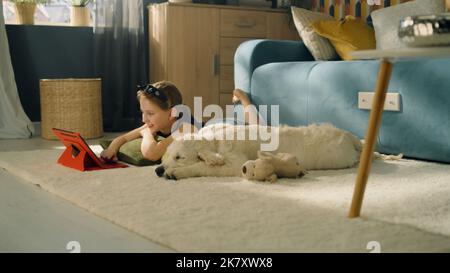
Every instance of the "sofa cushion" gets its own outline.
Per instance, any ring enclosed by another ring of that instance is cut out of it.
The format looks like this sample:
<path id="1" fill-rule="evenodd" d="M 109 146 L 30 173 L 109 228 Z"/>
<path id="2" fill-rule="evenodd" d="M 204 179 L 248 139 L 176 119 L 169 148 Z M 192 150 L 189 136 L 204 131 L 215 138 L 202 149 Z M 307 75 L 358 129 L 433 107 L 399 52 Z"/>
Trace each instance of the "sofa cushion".
<path id="1" fill-rule="evenodd" d="M 302 41 L 275 40 L 267 40 L 259 39 L 244 42 L 240 44 L 235 54 L 234 69 L 234 73 L 235 87 L 250 93 L 252 75 L 255 69 L 260 66 L 268 63 L 277 62 L 308 61 L 313 61 L 314 59 L 310 52 Z M 251 94 L 249 94 L 250 98 L 251 100 Z"/>
<path id="2" fill-rule="evenodd" d="M 277 53 L 282 53 L 284 44 L 292 46 L 292 41 L 265 41 L 259 40 L 253 47 L 236 54 L 236 63 L 248 63 L 251 57 L 251 65 L 241 66 L 240 74 L 247 66 L 252 83 L 247 85 L 254 105 L 279 105 L 279 120 L 281 124 L 298 125 L 305 125 L 313 123 L 328 122 L 353 133 L 361 138 L 366 134 L 370 111 L 358 109 L 358 92 L 373 92 L 375 87 L 380 64 L 378 60 L 317 62 L 300 57 L 296 61 L 291 51 L 287 51 L 285 58 L 278 56 L 270 62 L 265 58 L 271 54 L 256 54 L 260 45 L 270 42 L 272 46 L 279 47 Z M 450 67 L 450 58 L 433 59 L 422 58 L 410 60 L 396 60 L 389 85 L 388 92 L 400 93 L 400 112 L 385 111 L 377 140 L 379 152 L 396 154 L 401 153 L 408 157 L 445 162 L 450 163 L 450 104 L 450 100 L 448 71 Z M 302 52 L 307 49 L 302 43 L 298 42 Z M 235 78 L 237 86 L 241 85 L 240 78 Z M 276 51 L 276 47 L 271 50 L 266 52 Z M 291 57 L 288 62 L 287 56 Z"/>
<path id="3" fill-rule="evenodd" d="M 417 0 L 415 1 L 409 2 L 385 8 L 372 12 L 372 19 L 375 30 L 377 49 L 394 49 L 406 47 L 400 40 L 398 37 L 398 29 L 400 20 L 407 16 L 431 14 L 437 14 L 445 11 L 444 1 L 440 0 Z"/>
<path id="4" fill-rule="evenodd" d="M 307 116 L 307 98 L 309 86 L 308 77 L 311 72 L 317 64 L 323 62 L 306 61 L 308 62 L 295 62 L 271 63 L 260 66 L 255 70 L 252 77 L 251 92 L 252 104 L 258 105 L 260 114 L 269 124 L 274 125 L 278 122 L 293 126 L 304 125 L 308 125 Z M 279 115 L 273 116 L 271 106 L 279 106 Z M 260 105 L 268 105 L 267 114 L 261 109 Z"/>
<path id="5" fill-rule="evenodd" d="M 295 7 L 291 7 L 292 14 L 296 28 L 305 45 L 311 53 L 316 60 L 330 60 L 337 59 L 337 55 L 335 50 L 330 42 L 326 38 L 322 37 L 316 33 L 312 27 L 312 23 L 317 21 L 328 20 L 335 20 L 334 18 L 327 14 L 317 12 L 313 12 L 308 10 Z"/>
<path id="6" fill-rule="evenodd" d="M 379 60 L 352 61 L 307 62 L 270 63 L 259 67 L 254 71 L 251 88 L 253 102 L 257 105 L 279 105 L 279 120 L 281 124 L 295 125 L 306 125 L 314 123 L 331 123 L 337 127 L 351 132 L 360 138 L 364 138 L 368 125 L 370 111 L 358 108 L 358 92 L 373 92 L 377 80 L 376 76 L 379 70 Z M 450 82 L 447 71 L 450 66 L 450 58 L 445 59 L 430 59 L 398 60 L 395 64 L 389 86 L 388 92 L 399 93 L 401 98 L 401 110 L 397 112 L 384 111 L 382 121 L 377 139 L 377 152 L 396 154 L 402 153 L 407 157 L 438 161 L 450 163 L 450 106 L 450 96 L 448 89 Z"/>
<path id="7" fill-rule="evenodd" d="M 344 20 L 340 21 L 318 21 L 312 24 L 314 30 L 320 35 L 328 39 L 333 45 L 336 51 L 343 60 L 351 60 L 350 52 L 357 50 L 374 49 L 376 45 L 374 30 L 371 27 L 367 26 L 365 22 L 352 16 L 346 16 Z"/>

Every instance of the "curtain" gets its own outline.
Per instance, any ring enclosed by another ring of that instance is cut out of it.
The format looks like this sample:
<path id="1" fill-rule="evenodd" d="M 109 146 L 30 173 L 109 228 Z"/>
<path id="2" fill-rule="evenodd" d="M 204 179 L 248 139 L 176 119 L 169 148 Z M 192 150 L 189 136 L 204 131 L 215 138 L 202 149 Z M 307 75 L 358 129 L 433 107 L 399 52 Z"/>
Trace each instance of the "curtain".
<path id="1" fill-rule="evenodd" d="M 3 14 L 3 2 L 0 0 L 0 139 L 9 138 L 30 138 L 34 133 L 34 128 L 32 123 L 25 113 L 22 107 L 18 93 L 13 70 L 9 50 L 8 42 Z"/>
<path id="2" fill-rule="evenodd" d="M 136 96 L 136 85 L 148 82 L 148 74 L 146 70 L 146 63 L 144 25 L 144 13 L 143 0 L 96 0 L 94 16 L 94 43 L 95 47 L 94 58 L 95 74 L 102 78 L 102 100 L 104 127 L 105 131 L 119 131 L 130 130 L 139 124 L 140 118 Z"/>

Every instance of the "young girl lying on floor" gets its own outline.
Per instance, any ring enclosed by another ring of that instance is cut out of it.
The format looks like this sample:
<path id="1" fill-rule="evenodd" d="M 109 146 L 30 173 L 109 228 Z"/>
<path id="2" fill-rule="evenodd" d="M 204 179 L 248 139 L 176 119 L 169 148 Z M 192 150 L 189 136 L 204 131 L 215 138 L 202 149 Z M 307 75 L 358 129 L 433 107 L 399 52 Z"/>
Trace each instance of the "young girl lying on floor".
<path id="1" fill-rule="evenodd" d="M 180 115 L 176 113 L 175 106 L 182 105 L 182 96 L 179 90 L 173 83 L 166 81 L 161 81 L 152 85 L 148 84 L 138 88 L 137 96 L 142 114 L 142 120 L 144 125 L 114 139 L 108 148 L 102 151 L 101 158 L 107 161 L 117 161 L 117 154 L 121 146 L 126 143 L 135 139 L 142 137 L 141 151 L 144 157 L 152 161 L 156 161 L 162 158 L 167 148 L 173 141 L 172 133 L 194 132 L 201 128 L 202 124 L 198 122 L 191 116 L 190 123 L 183 122 Z M 237 89 L 233 91 L 233 103 L 240 103 L 245 107 L 251 104 L 249 99 L 244 91 Z M 253 124 L 258 123 L 257 116 L 252 112 L 245 115 L 246 123 Z M 157 141 L 158 136 L 163 137 L 162 141 Z"/>
<path id="2" fill-rule="evenodd" d="M 164 154 L 167 148 L 173 141 L 172 133 L 176 131 L 181 134 L 184 131 L 196 131 L 202 125 L 191 117 L 191 124 L 182 122 L 181 116 L 175 113 L 174 107 L 182 104 L 182 96 L 179 90 L 173 83 L 166 81 L 161 81 L 152 85 L 148 84 L 138 88 L 137 96 L 142 114 L 142 120 L 144 125 L 114 139 L 108 148 L 101 152 L 101 157 L 105 160 L 117 161 L 117 153 L 122 145 L 137 138 L 142 137 L 141 151 L 144 157 L 150 160 L 155 161 L 159 160 Z M 158 136 L 164 137 L 161 141 L 157 141 Z"/>

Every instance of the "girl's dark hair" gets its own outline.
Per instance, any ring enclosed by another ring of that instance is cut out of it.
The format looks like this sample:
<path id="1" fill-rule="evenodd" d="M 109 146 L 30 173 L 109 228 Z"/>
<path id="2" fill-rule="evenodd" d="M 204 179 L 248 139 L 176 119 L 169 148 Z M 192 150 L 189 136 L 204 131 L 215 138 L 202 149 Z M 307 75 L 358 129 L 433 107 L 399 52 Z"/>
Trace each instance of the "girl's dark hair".
<path id="1" fill-rule="evenodd" d="M 177 105 L 182 104 L 182 96 L 180 92 L 176 86 L 172 82 L 166 81 L 162 81 L 151 84 L 160 91 L 167 98 L 166 102 L 157 97 L 144 91 L 145 90 L 139 90 L 137 93 L 137 99 L 139 100 L 143 96 L 149 100 L 157 104 L 162 110 L 167 110 Z"/>

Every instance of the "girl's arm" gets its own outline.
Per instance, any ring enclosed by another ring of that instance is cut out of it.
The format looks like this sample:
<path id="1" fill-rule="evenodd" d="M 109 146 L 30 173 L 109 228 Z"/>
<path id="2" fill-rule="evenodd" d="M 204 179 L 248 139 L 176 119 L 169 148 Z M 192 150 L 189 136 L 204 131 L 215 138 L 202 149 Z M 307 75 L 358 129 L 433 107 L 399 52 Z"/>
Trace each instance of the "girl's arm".
<path id="1" fill-rule="evenodd" d="M 173 139 L 172 136 L 170 136 L 158 142 L 155 139 L 155 138 L 151 132 L 148 128 L 147 128 L 140 131 L 140 134 L 143 138 L 141 146 L 141 151 L 143 156 L 149 160 L 154 161 L 156 161 L 162 158 L 162 157 L 166 151 L 168 146 L 172 143 Z"/>
<path id="2" fill-rule="evenodd" d="M 141 146 L 141 151 L 144 157 L 152 161 L 156 161 L 162 158 L 166 151 L 168 146 L 172 143 L 174 139 L 172 135 L 158 142 L 155 139 L 153 135 L 149 129 L 146 128 L 140 131 L 141 136 L 142 134 L 143 140 Z M 194 126 L 190 124 L 185 123 L 179 127 L 178 132 L 175 133 L 183 134 L 183 132 L 196 132 L 197 130 Z M 185 129 L 190 128 L 187 130 Z"/>
<path id="3" fill-rule="evenodd" d="M 116 155 L 122 145 L 130 141 L 138 138 L 142 135 L 140 133 L 143 129 L 147 128 L 147 125 L 144 125 L 131 131 L 125 134 L 115 138 L 111 143 L 108 148 L 103 151 L 102 150 L 101 157 L 103 158 L 117 160 Z"/>

